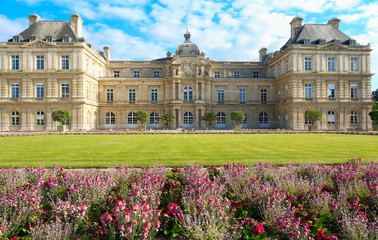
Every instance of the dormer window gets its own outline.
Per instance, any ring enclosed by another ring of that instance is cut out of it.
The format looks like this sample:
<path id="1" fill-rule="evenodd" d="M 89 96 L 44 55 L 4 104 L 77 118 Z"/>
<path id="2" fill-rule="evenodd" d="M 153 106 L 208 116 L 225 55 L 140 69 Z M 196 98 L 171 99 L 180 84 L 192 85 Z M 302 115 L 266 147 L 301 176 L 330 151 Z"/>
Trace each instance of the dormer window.
<path id="1" fill-rule="evenodd" d="M 20 41 L 18 37 L 14 37 L 13 40 L 13 42 L 20 42 Z"/>
<path id="2" fill-rule="evenodd" d="M 321 39 L 319 41 L 320 46 L 321 45 L 325 45 L 325 40 Z"/>
<path id="3" fill-rule="evenodd" d="M 52 42 L 52 37 L 46 37 L 46 42 Z"/>
<path id="4" fill-rule="evenodd" d="M 349 44 L 350 42 L 350 45 L 355 46 L 356 44 L 356 40 L 350 40 Z"/>
<path id="5" fill-rule="evenodd" d="M 64 37 L 62 40 L 62 42 L 69 42 L 69 37 Z"/>
<path id="6" fill-rule="evenodd" d="M 29 40 L 31 42 L 35 41 L 36 39 L 36 37 L 32 36 L 31 36 Z"/>
<path id="7" fill-rule="evenodd" d="M 304 39 L 304 44 L 311 44 L 311 41 L 308 39 Z"/>
<path id="8" fill-rule="evenodd" d="M 335 40 L 333 41 L 337 44 L 341 44 L 340 40 Z"/>

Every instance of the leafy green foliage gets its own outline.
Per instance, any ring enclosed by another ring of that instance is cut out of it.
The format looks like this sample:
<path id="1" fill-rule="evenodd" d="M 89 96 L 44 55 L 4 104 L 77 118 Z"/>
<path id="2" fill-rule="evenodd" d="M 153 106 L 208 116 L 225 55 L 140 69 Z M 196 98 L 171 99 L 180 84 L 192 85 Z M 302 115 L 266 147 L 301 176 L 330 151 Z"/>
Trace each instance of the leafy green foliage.
<path id="1" fill-rule="evenodd" d="M 321 111 L 313 110 L 308 110 L 310 111 L 306 111 L 305 116 L 305 120 L 310 122 L 312 126 L 313 125 L 314 125 L 316 121 L 321 120 L 322 116 L 322 112 Z"/>
<path id="2" fill-rule="evenodd" d="M 144 125 L 146 121 L 150 120 L 149 119 L 149 115 L 146 111 L 140 110 L 136 112 L 135 115 L 136 120 L 141 122 L 142 125 Z"/>
<path id="3" fill-rule="evenodd" d="M 207 114 L 206 112 L 202 118 L 202 120 L 207 121 L 209 123 L 209 127 L 211 127 L 211 122 L 217 120 L 217 119 L 216 115 L 212 112 L 208 112 Z"/>
<path id="4" fill-rule="evenodd" d="M 64 110 L 57 110 L 52 113 L 52 119 L 55 121 L 62 123 L 62 124 L 70 119 L 71 115 L 72 114 L 68 111 Z"/>
<path id="5" fill-rule="evenodd" d="M 230 116 L 231 120 L 235 121 L 237 125 L 240 125 L 241 123 L 245 118 L 246 117 L 244 112 L 242 111 L 235 111 L 231 112 Z"/>
<path id="6" fill-rule="evenodd" d="M 172 121 L 173 121 L 174 117 L 172 115 L 168 114 L 165 114 L 160 117 L 160 121 L 164 122 L 165 124 L 165 128 L 168 128 L 168 123 Z"/>
<path id="7" fill-rule="evenodd" d="M 378 110 L 374 110 L 370 112 L 369 111 L 369 115 L 371 119 L 371 120 L 377 124 L 378 124 Z"/>

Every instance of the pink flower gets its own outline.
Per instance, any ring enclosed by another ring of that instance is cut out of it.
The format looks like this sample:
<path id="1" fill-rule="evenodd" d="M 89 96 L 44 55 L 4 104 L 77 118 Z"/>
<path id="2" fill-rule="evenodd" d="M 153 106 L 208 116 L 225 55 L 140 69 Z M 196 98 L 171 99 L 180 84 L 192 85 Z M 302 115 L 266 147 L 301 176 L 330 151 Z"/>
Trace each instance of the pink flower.
<path id="1" fill-rule="evenodd" d="M 135 202 L 132 207 L 132 210 L 136 212 L 137 210 L 138 212 L 139 207 Z"/>
<path id="2" fill-rule="evenodd" d="M 147 232 L 149 231 L 144 231 L 141 236 L 143 240 L 144 239 L 147 238 L 149 233 Z"/>
<path id="3" fill-rule="evenodd" d="M 264 233 L 265 229 L 262 224 L 257 224 L 257 225 L 253 227 L 252 232 L 255 233 L 260 234 Z"/>
<path id="4" fill-rule="evenodd" d="M 131 220 L 130 222 L 131 226 L 133 226 L 137 224 L 137 221 L 135 220 Z"/>
<path id="5" fill-rule="evenodd" d="M 118 226 L 118 230 L 123 231 L 125 230 L 125 228 L 123 224 L 121 224 Z"/>
<path id="6" fill-rule="evenodd" d="M 147 229 L 151 228 L 151 222 L 149 221 L 148 220 L 145 224 L 145 228 L 147 228 Z"/>

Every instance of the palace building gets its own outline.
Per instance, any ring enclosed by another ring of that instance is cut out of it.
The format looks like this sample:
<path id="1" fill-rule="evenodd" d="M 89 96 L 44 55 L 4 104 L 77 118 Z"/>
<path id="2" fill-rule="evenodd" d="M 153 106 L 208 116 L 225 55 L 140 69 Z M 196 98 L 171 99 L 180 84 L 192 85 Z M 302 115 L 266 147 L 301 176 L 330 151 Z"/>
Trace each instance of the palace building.
<path id="1" fill-rule="evenodd" d="M 215 129 L 234 129 L 234 122 L 229 118 L 232 111 L 239 110 L 246 113 L 246 118 L 243 122 L 243 126 L 250 129 L 267 128 L 282 128 L 298 130 L 308 129 L 308 124 L 304 118 L 305 111 L 318 110 L 323 113 L 321 121 L 316 122 L 320 130 L 341 130 L 350 129 L 371 130 L 372 125 L 368 115 L 372 105 L 371 95 L 370 46 L 360 44 L 339 30 L 340 19 L 333 18 L 326 24 L 303 24 L 301 17 L 296 17 L 290 22 L 291 30 L 288 34 L 288 41 L 276 52 L 268 53 L 266 48 L 261 48 L 258 61 L 220 61 L 209 58 L 191 40 L 190 32 L 184 33 L 184 40 L 177 48 L 174 54 L 168 52 L 163 58 L 145 61 L 111 61 L 111 48 L 105 46 L 102 51 L 98 51 L 82 37 L 82 18 L 77 14 L 70 15 L 70 21 L 54 21 L 42 20 L 37 14 L 29 15 L 29 27 L 8 41 L 0 43 L 0 131 L 55 131 L 58 124 L 51 119 L 52 112 L 59 109 L 65 109 L 72 113 L 71 119 L 66 124 L 70 130 L 121 129 L 133 129 L 139 126 L 134 114 L 139 110 L 145 110 L 151 115 L 146 128 L 160 129 L 165 126 L 159 120 L 162 115 L 169 114 L 175 118 L 169 124 L 171 129 L 186 128 L 205 129 L 208 123 L 201 118 L 206 112 L 213 112 L 217 117 Z"/>

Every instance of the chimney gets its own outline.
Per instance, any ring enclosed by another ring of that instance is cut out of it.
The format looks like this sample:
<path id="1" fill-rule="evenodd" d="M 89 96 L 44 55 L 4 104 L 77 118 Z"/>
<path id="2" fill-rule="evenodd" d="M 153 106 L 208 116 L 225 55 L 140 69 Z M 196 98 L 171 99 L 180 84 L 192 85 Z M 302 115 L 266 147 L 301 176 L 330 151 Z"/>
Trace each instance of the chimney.
<path id="1" fill-rule="evenodd" d="M 103 47 L 104 55 L 107 61 L 110 61 L 111 55 L 111 51 L 110 47 L 106 46 Z"/>
<path id="2" fill-rule="evenodd" d="M 37 14 L 32 14 L 28 16 L 29 20 L 29 26 L 30 26 L 36 23 L 37 22 L 41 21 L 40 15 L 39 17 Z"/>
<path id="3" fill-rule="evenodd" d="M 267 48 L 263 47 L 259 50 L 259 62 L 263 62 L 263 61 L 265 58 L 267 54 Z"/>
<path id="4" fill-rule="evenodd" d="M 291 27 L 291 39 L 294 39 L 298 32 L 302 26 L 302 23 L 303 19 L 299 17 L 295 17 L 290 23 Z"/>
<path id="5" fill-rule="evenodd" d="M 71 27 L 78 38 L 82 38 L 82 25 L 83 21 L 79 15 L 77 14 L 72 14 L 70 17 L 71 23 Z"/>
<path id="6" fill-rule="evenodd" d="M 327 24 L 333 25 L 336 29 L 339 29 L 339 24 L 341 20 L 337 18 L 333 18 L 329 20 Z"/>

